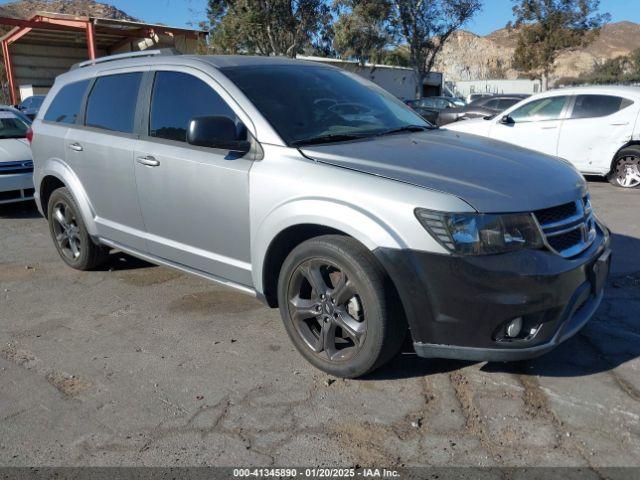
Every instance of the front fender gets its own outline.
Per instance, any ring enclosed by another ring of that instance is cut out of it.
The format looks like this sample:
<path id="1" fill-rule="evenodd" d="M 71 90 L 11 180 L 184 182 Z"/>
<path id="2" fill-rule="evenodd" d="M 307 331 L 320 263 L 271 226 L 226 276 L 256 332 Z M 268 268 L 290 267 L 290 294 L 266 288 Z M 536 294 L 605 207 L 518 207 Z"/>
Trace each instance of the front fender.
<path id="1" fill-rule="evenodd" d="M 256 229 L 252 244 L 252 255 L 254 267 L 252 274 L 255 287 L 258 292 L 263 292 L 263 270 L 267 253 L 272 242 L 280 233 L 291 227 L 298 225 L 318 225 L 338 230 L 350 235 L 371 250 L 381 246 L 392 248 L 402 248 L 407 246 L 399 234 L 389 225 L 365 210 L 333 200 L 318 198 L 304 198 L 290 201 L 277 207 L 266 216 Z"/>
<path id="2" fill-rule="evenodd" d="M 40 194 L 43 182 L 45 178 L 51 176 L 56 178 L 64 184 L 70 192 L 74 199 L 80 211 L 80 213 L 90 236 L 94 237 L 98 234 L 95 222 L 95 213 L 88 196 L 81 182 L 71 168 L 62 159 L 56 158 L 50 158 L 42 165 L 38 167 L 34 175 L 34 182 L 36 186 L 36 200 L 41 213 L 45 213 L 47 206 L 41 204 Z"/>

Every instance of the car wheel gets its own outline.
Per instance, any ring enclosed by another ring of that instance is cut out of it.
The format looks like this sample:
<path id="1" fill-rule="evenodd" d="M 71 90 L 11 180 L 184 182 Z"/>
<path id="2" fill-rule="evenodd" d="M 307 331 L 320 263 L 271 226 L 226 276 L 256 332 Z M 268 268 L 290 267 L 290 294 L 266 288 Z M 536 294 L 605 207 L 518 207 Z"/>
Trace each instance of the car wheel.
<path id="1" fill-rule="evenodd" d="M 327 235 L 308 240 L 294 249 L 284 261 L 278 283 L 278 296 L 281 314 L 288 334 L 299 352 L 316 367 L 334 376 L 352 378 L 361 376 L 379 367 L 397 354 L 406 335 L 407 327 L 393 285 L 373 255 L 363 246 L 352 238 L 336 235 Z"/>
<path id="2" fill-rule="evenodd" d="M 66 264 L 75 269 L 82 270 L 90 270 L 102 263 L 106 257 L 106 252 L 103 247 L 94 243 L 89 235 L 77 205 L 67 188 L 59 188 L 51 194 L 47 208 L 50 231 L 55 246 L 60 256 Z"/>
<path id="3" fill-rule="evenodd" d="M 610 183 L 616 186 L 627 188 L 637 188 L 640 184 L 640 149 L 632 148 L 626 148 L 617 153 L 613 167 L 607 178 Z"/>

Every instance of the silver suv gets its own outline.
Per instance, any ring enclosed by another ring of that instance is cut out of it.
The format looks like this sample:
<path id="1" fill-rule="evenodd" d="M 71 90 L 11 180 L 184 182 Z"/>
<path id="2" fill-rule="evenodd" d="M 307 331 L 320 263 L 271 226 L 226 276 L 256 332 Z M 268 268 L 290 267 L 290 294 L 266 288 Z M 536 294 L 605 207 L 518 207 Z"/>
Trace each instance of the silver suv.
<path id="1" fill-rule="evenodd" d="M 330 66 L 271 57 L 166 55 L 158 51 L 82 64 L 57 79 L 33 125 L 36 197 L 60 256 L 70 267 L 85 270 L 98 266 L 112 248 L 155 263 L 173 267 L 251 294 L 280 309 L 286 330 L 300 353 L 315 366 L 335 376 L 358 377 L 392 359 L 410 331 L 416 353 L 421 356 L 500 361 L 517 360 L 542 354 L 579 331 L 600 304 L 609 267 L 609 232 L 593 215 L 585 182 L 575 168 L 558 159 L 480 137 L 437 130 L 394 97 L 362 78 Z"/>

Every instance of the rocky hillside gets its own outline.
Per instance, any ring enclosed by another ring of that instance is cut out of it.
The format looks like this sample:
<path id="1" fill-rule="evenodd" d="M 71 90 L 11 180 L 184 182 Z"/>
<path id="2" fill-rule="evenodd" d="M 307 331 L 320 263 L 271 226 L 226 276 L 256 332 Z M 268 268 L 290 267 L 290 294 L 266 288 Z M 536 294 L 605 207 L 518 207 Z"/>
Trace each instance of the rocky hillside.
<path id="1" fill-rule="evenodd" d="M 517 78 L 522 75 L 512 67 L 512 58 L 517 40 L 517 33 L 506 29 L 501 29 L 483 37 L 464 31 L 458 32 L 445 47 L 437 60 L 436 69 L 443 72 L 448 79 L 456 80 L 503 78 Z M 563 53 L 556 61 L 554 75 L 557 78 L 568 76 L 574 76 L 591 71 L 594 65 L 605 60 L 628 54 L 632 51 L 640 47 L 640 25 L 632 22 L 618 22 L 604 26 L 598 38 L 589 46 Z"/>
<path id="2" fill-rule="evenodd" d="M 0 6 L 0 16 L 20 18 L 28 18 L 35 13 L 40 11 L 83 16 L 89 15 L 103 18 L 138 21 L 137 19 L 130 16 L 124 12 L 110 5 L 92 0 L 22 0 L 6 4 Z"/>

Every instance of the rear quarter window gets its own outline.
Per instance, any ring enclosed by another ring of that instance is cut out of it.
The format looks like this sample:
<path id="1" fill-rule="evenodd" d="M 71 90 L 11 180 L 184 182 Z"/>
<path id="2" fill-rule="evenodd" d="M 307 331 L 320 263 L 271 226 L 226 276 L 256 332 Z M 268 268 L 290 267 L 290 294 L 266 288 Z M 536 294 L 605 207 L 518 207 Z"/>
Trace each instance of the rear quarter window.
<path id="1" fill-rule="evenodd" d="M 89 79 L 77 82 L 71 83 L 62 87 L 55 96 L 48 108 L 44 116 L 44 120 L 54 122 L 66 124 L 71 124 L 76 123 L 77 117 L 81 109 L 83 99 L 87 88 L 89 84 Z"/>
<path id="2" fill-rule="evenodd" d="M 610 95 L 577 95 L 571 118 L 575 119 L 586 118 L 592 118 L 608 116 L 629 106 L 634 103 L 626 98 Z"/>

